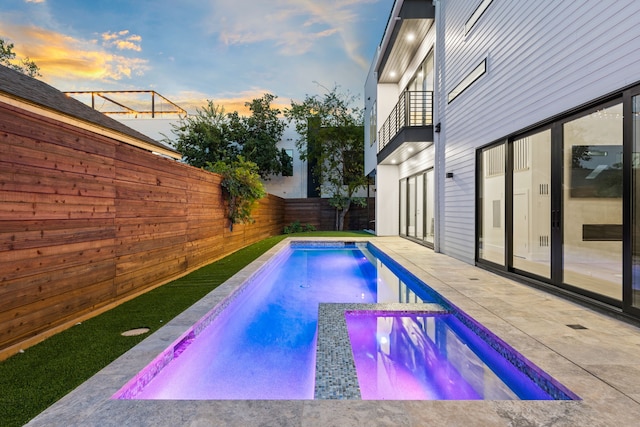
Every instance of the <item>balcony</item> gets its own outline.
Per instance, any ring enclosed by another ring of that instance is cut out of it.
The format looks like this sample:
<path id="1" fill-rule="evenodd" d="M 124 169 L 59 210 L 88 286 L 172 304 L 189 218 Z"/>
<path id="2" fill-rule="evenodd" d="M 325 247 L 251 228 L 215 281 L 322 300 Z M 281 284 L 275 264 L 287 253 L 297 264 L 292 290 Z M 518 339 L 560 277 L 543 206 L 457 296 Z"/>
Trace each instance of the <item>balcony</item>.
<path id="1" fill-rule="evenodd" d="M 400 148 L 406 142 L 416 142 L 433 143 L 433 91 L 405 91 L 399 98 L 398 102 L 385 122 L 378 132 L 378 163 L 380 163 Z M 409 148 L 408 153 L 415 152 Z"/>

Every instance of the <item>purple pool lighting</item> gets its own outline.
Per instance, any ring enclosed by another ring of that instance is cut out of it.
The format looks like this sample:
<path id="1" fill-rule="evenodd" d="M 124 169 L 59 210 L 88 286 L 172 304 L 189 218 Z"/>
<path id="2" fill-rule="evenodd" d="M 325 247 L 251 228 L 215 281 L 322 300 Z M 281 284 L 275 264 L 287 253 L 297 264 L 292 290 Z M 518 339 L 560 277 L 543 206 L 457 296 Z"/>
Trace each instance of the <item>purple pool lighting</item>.
<path id="1" fill-rule="evenodd" d="M 349 311 L 345 313 L 347 327 L 354 357 L 362 400 L 505 400 L 549 400 L 554 398 L 507 360 L 502 355 L 469 329 L 452 314 L 418 313 L 390 313 Z"/>
<path id="2" fill-rule="evenodd" d="M 284 249 L 262 266 L 241 285 L 186 331 L 116 393 L 113 399 L 180 400 L 258 400 L 331 398 L 394 399 L 580 399 L 535 366 L 371 244 L 297 244 Z M 322 318 L 322 325 L 330 325 L 318 332 L 318 311 L 323 307 L 342 305 L 349 307 Z M 346 355 L 338 366 L 328 355 Z M 357 307 L 377 307 L 372 312 Z M 394 312 L 398 307 L 406 307 L 408 311 Z M 335 384 L 348 388 L 335 391 Z"/>
<path id="3" fill-rule="evenodd" d="M 287 250 L 256 276 L 251 281 L 208 326 L 195 328 L 169 350 L 124 387 L 114 398 L 192 400 L 250 399 L 314 399 L 317 323 L 318 307 L 320 302 L 353 303 L 375 303 L 380 301 L 380 288 L 386 286 L 377 276 L 376 269 L 359 248 L 353 245 L 346 248 L 297 247 Z"/>

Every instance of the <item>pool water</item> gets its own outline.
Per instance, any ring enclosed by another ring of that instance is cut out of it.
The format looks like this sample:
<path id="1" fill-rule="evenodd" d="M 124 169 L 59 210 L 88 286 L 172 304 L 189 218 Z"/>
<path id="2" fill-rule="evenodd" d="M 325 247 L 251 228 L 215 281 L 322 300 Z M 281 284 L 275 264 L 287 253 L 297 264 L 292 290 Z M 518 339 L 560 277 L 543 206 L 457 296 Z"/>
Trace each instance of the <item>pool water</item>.
<path id="1" fill-rule="evenodd" d="M 502 400 L 524 399 L 547 400 L 553 398 L 544 391 L 506 360 L 494 349 L 472 332 L 452 314 L 415 313 L 407 314 L 350 311 L 346 313 L 346 321 L 353 352 L 362 400 L 384 400 L 388 399 L 415 400 Z"/>
<path id="2" fill-rule="evenodd" d="M 315 385 L 318 312 L 320 303 L 367 304 L 394 303 L 435 303 L 444 312 L 424 314 L 412 313 L 382 315 L 353 310 L 345 313 L 362 399 L 550 399 L 531 379 L 540 374 L 522 373 L 522 356 L 511 357 L 516 351 L 488 345 L 493 339 L 491 334 L 458 310 L 386 255 L 370 244 L 298 244 L 291 245 L 277 254 L 224 302 L 227 306 L 222 310 L 217 306 L 114 395 L 115 399 L 238 400 L 313 399 Z M 522 392 L 520 384 L 528 382 L 533 391 Z M 553 394 L 553 398 L 566 398 L 570 393 Z M 495 368 L 508 367 L 506 373 Z M 513 360 L 507 361 L 505 353 Z"/>
<path id="3" fill-rule="evenodd" d="M 387 286 L 379 280 L 376 270 L 360 248 L 354 245 L 350 248 L 333 248 L 301 247 L 289 250 L 277 264 L 263 273 L 242 293 L 206 328 L 164 368 L 136 395 L 135 399 L 313 399 L 314 394 L 317 315 L 319 302 L 354 303 L 373 303 L 393 300 L 397 292 L 377 291 Z M 423 300 L 411 292 L 411 299 Z"/>

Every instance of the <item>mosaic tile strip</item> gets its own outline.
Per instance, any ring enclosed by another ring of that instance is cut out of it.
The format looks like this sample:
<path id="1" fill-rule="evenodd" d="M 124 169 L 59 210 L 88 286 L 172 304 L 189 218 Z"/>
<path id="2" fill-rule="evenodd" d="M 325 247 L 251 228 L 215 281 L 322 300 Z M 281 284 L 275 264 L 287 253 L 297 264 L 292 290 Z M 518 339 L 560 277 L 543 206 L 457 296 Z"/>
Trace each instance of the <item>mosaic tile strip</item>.
<path id="1" fill-rule="evenodd" d="M 342 241 L 296 241 L 294 240 L 289 243 L 290 247 L 295 248 L 334 248 L 354 248 L 360 245 L 366 246 L 366 242 Z"/>
<path id="2" fill-rule="evenodd" d="M 417 304 L 395 303 L 367 304 L 349 304 L 323 303 L 319 305 L 318 320 L 318 328 L 316 358 L 315 390 L 314 399 L 345 399 L 360 400 L 361 396 L 345 318 L 345 311 L 389 312 L 400 313 L 439 313 L 448 311 L 438 304 L 422 303 Z"/>
<path id="3" fill-rule="evenodd" d="M 548 374 L 539 368 L 505 342 L 475 320 L 458 310 L 454 310 L 452 314 L 466 326 L 488 344 L 510 363 L 529 378 L 555 400 L 580 400 L 582 399 Z"/>

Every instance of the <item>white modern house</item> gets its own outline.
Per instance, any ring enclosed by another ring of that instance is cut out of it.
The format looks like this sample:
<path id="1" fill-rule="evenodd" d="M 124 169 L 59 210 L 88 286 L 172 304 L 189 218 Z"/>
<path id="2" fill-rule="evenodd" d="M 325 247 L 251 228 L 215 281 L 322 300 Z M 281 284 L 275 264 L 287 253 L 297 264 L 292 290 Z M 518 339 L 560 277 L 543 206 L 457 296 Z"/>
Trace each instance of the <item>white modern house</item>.
<path id="1" fill-rule="evenodd" d="M 365 171 L 376 179 L 376 234 L 401 235 L 456 258 L 629 317 L 640 319 L 640 180 L 637 173 L 640 163 L 640 5 L 640 1 L 603 1 L 432 0 L 396 0 L 365 84 Z"/>

